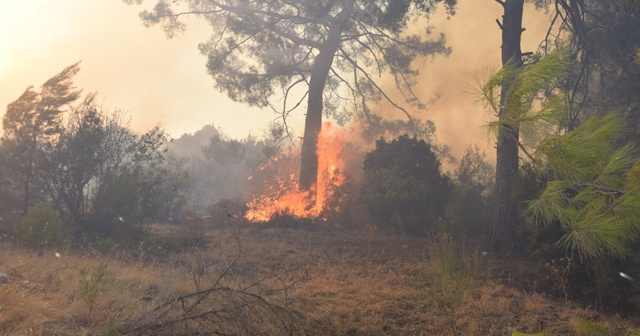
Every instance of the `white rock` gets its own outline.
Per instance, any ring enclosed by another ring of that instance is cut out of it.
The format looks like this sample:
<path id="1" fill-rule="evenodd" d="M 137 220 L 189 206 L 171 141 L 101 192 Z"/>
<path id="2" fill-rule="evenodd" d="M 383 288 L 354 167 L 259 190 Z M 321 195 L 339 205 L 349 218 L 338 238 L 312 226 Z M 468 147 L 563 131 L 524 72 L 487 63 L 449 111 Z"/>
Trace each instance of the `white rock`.
<path id="1" fill-rule="evenodd" d="M 4 283 L 8 282 L 8 275 L 5 273 L 0 273 L 0 283 Z"/>

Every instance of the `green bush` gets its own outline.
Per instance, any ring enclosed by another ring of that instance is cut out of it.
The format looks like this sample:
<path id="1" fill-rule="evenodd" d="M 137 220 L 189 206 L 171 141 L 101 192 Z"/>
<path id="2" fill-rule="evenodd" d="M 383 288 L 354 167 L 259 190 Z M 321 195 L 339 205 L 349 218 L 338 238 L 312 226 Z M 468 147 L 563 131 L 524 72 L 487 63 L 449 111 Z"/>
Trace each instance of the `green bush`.
<path id="1" fill-rule="evenodd" d="M 449 232 L 458 232 L 467 237 L 479 238 L 488 236 L 490 232 L 491 221 L 493 206 L 493 195 L 495 170 L 492 165 L 485 161 L 487 155 L 477 147 L 469 147 L 460 161 L 458 166 L 453 173 L 453 188 L 446 209 L 446 214 L 444 224 Z"/>
<path id="2" fill-rule="evenodd" d="M 118 242 L 111 237 L 108 237 L 104 238 L 97 238 L 94 244 L 95 248 L 100 254 L 104 255 L 108 255 L 116 251 L 119 245 Z"/>
<path id="3" fill-rule="evenodd" d="M 115 317 L 111 316 L 110 316 L 106 327 L 103 331 L 98 334 L 100 336 L 119 336 L 123 335 L 124 325 L 122 322 L 118 321 Z"/>
<path id="4" fill-rule="evenodd" d="M 413 235 L 424 235 L 429 232 L 443 215 L 451 189 L 450 179 L 442 173 L 439 159 L 431 149 L 431 145 L 422 140 L 405 135 L 388 142 L 383 139 L 377 140 L 375 149 L 366 155 L 363 163 L 364 175 L 364 180 L 361 192 L 361 200 L 379 228 L 389 231 Z"/>
<path id="5" fill-rule="evenodd" d="M 57 213 L 51 206 L 47 204 L 31 209 L 23 220 L 14 227 L 14 234 L 18 242 L 27 246 L 34 247 L 54 247 L 62 245 L 65 238 L 63 222 L 59 217 Z"/>
<path id="6" fill-rule="evenodd" d="M 92 271 L 93 272 L 87 273 L 84 269 L 80 273 L 80 277 L 78 283 L 78 290 L 80 298 L 84 301 L 87 306 L 89 316 L 91 319 L 96 300 L 108 287 L 111 283 L 112 279 L 107 272 L 108 264 L 102 264 Z"/>
<path id="7" fill-rule="evenodd" d="M 160 247 L 170 252 L 178 252 L 183 246 L 184 245 L 182 240 L 177 234 L 173 233 L 169 233 L 166 237 L 162 238 L 162 240 L 158 242 L 158 247 Z"/>

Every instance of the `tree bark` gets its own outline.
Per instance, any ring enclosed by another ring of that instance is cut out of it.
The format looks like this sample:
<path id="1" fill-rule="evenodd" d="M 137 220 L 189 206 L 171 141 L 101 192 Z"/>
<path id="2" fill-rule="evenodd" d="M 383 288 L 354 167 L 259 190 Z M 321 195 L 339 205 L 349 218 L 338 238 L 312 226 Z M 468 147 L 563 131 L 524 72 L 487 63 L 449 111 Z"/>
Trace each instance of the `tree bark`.
<path id="1" fill-rule="evenodd" d="M 340 46 L 342 34 L 353 10 L 354 1 L 345 1 L 345 4 L 337 18 L 332 24 L 326 41 L 314 60 L 312 73 L 310 79 L 307 112 L 305 120 L 305 128 L 301 154 L 300 181 L 300 190 L 310 190 L 316 184 L 318 171 L 318 162 L 317 147 L 318 135 L 322 127 L 323 105 L 323 91 L 336 53 Z"/>
<path id="2" fill-rule="evenodd" d="M 518 174 L 519 158 L 518 152 L 519 130 L 518 126 L 510 124 L 500 129 L 497 141 L 497 150 L 495 200 L 491 234 L 492 241 L 495 247 L 503 247 L 513 236 L 518 218 L 517 211 L 517 204 L 513 197 L 513 187 Z M 502 31 L 502 66 L 509 64 L 516 67 L 523 67 L 521 47 L 522 21 L 524 0 L 510 0 L 502 1 L 496 0 L 504 7 L 503 24 L 499 24 Z M 510 85 L 508 79 L 502 84 L 501 93 L 499 119 L 504 120 L 513 117 L 505 107 Z"/>

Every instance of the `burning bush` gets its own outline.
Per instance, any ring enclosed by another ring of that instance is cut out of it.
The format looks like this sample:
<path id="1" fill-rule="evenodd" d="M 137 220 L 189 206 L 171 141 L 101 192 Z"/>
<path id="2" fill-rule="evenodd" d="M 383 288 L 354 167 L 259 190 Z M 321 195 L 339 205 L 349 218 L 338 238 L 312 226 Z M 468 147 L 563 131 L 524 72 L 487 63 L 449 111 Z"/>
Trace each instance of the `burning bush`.
<path id="1" fill-rule="evenodd" d="M 347 181 L 344 172 L 345 162 L 342 156 L 345 143 L 343 133 L 329 123 L 325 123 L 318 139 L 318 168 L 317 183 L 309 190 L 301 190 L 298 183 L 299 177 L 299 153 L 293 148 L 276 156 L 260 167 L 259 172 L 249 178 L 263 184 L 261 189 L 247 205 L 249 209 L 244 217 L 252 223 L 266 222 L 278 217 L 287 216 L 310 219 L 323 218 L 332 213 L 341 213 L 345 200 L 344 193 L 341 188 Z"/>

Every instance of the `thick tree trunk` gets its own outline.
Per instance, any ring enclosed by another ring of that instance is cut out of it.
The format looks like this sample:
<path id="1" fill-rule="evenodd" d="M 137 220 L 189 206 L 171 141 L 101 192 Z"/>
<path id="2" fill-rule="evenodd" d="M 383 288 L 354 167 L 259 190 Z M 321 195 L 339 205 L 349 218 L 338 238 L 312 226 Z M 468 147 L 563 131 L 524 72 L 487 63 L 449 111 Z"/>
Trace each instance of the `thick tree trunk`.
<path id="1" fill-rule="evenodd" d="M 322 126 L 323 104 L 323 93 L 326 81 L 336 53 L 341 43 L 341 36 L 353 10 L 353 1 L 345 1 L 345 5 L 335 21 L 332 24 L 326 41 L 314 60 L 312 73 L 310 78 L 308 102 L 307 112 L 305 120 L 305 128 L 301 154 L 300 181 L 300 186 L 301 190 L 309 190 L 316 184 L 318 171 L 318 162 L 317 147 L 318 135 Z"/>
<path id="2" fill-rule="evenodd" d="M 492 241 L 495 247 L 502 247 L 513 237 L 515 225 L 518 219 L 517 210 L 517 204 L 513 198 L 513 187 L 518 173 L 519 159 L 518 150 L 519 130 L 517 125 L 503 127 L 499 132 L 497 143 L 496 179 L 494 215 L 492 230 Z M 521 48 L 523 5 L 524 0 L 495 0 L 501 3 L 504 9 L 503 21 L 500 27 L 502 31 L 502 62 L 503 66 L 509 63 L 513 66 L 519 67 L 523 66 Z M 499 119 L 503 120 L 513 117 L 505 107 L 509 89 L 509 84 L 507 80 L 502 86 Z"/>
<path id="3" fill-rule="evenodd" d="M 318 135 L 321 129 L 322 124 L 323 104 L 323 91 L 328 74 L 334 55 L 327 50 L 322 50 L 316 57 L 314 61 L 314 68 L 310 79 L 307 111 L 305 121 L 305 128 L 301 154 L 300 181 L 300 188 L 303 190 L 309 190 L 316 183 L 318 166 L 317 145 Z"/>

